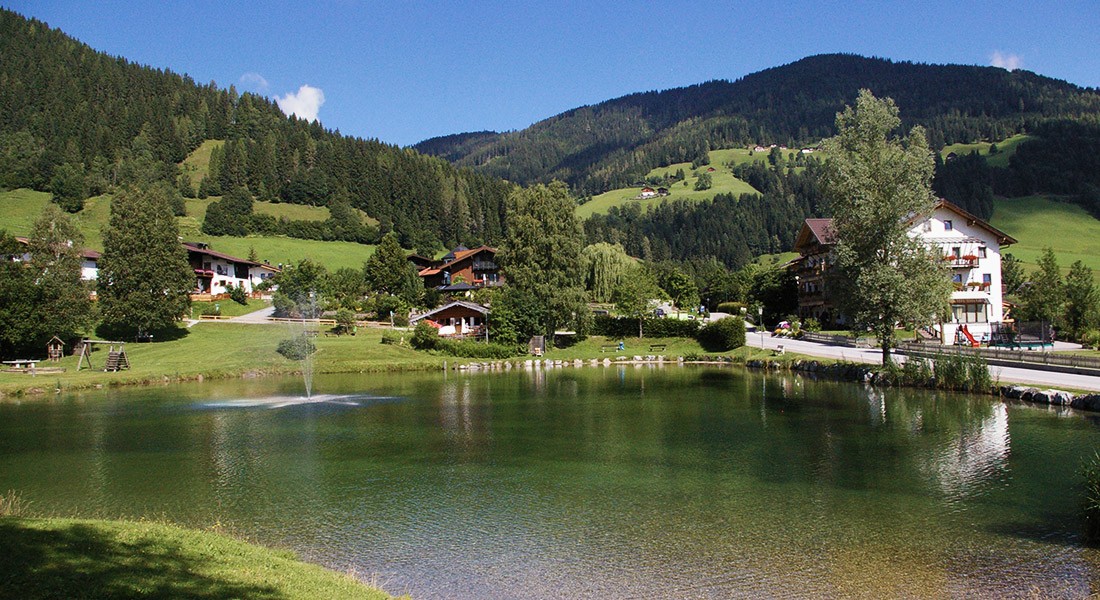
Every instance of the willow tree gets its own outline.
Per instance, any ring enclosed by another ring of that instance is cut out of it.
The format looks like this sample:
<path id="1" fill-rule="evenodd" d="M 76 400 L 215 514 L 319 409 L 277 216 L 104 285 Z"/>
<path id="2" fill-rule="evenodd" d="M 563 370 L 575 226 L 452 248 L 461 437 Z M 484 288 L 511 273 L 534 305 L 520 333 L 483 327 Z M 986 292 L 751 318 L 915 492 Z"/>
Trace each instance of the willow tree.
<path id="1" fill-rule="evenodd" d="M 612 244 L 605 242 L 599 242 L 585 247 L 582 252 L 585 276 L 585 283 L 591 299 L 596 302 L 609 302 L 616 287 L 626 275 L 635 265 L 635 260 L 628 255 L 620 244 Z"/>
<path id="2" fill-rule="evenodd" d="M 860 90 L 855 107 L 848 106 L 835 118 L 839 134 L 822 144 L 829 155 L 823 180 L 824 190 L 831 203 L 836 240 L 833 288 L 840 308 L 858 329 L 871 329 L 881 345 L 883 364 L 890 364 L 898 324 L 926 325 L 945 314 L 952 287 L 938 247 L 931 247 L 908 233 L 915 219 L 931 215 L 935 200 L 931 187 L 935 161 L 921 127 L 914 127 L 906 137 L 893 134 L 900 124 L 899 111 L 891 98 L 877 99 L 869 90 Z"/>

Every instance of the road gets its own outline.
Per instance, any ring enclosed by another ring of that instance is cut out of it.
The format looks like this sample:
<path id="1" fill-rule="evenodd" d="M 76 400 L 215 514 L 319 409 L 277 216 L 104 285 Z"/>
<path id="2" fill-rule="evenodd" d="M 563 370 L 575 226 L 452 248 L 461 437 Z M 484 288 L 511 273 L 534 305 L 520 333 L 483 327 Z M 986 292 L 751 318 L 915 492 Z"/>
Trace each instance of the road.
<path id="1" fill-rule="evenodd" d="M 780 345 L 784 346 L 784 351 L 851 362 L 875 364 L 881 364 L 881 351 L 877 349 L 865 349 L 836 346 L 786 338 L 775 338 L 768 333 L 748 332 L 747 337 L 748 345 L 759 348 L 775 349 Z M 1052 372 L 1028 369 L 1005 367 L 990 367 L 991 377 L 1002 384 L 1016 383 L 1045 388 L 1100 391 L 1100 377 Z M 898 355 L 897 360 L 902 363 L 905 357 Z M 1058 344 L 1058 348 L 1071 346 Z"/>

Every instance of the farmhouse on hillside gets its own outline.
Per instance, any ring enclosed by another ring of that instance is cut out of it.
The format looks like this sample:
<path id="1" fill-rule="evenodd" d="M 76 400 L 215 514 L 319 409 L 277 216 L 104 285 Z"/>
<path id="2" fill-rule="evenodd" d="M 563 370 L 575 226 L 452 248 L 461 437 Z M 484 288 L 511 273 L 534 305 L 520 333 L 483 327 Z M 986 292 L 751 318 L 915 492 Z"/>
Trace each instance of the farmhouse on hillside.
<path id="1" fill-rule="evenodd" d="M 183 242 L 188 254 L 188 261 L 196 276 L 196 287 L 192 296 L 227 294 L 231 287 L 243 287 L 250 295 L 258 284 L 278 273 L 279 269 L 267 264 L 235 257 L 211 250 L 207 244 L 199 242 Z"/>
<path id="2" fill-rule="evenodd" d="M 455 301 L 420 315 L 413 316 L 409 321 L 414 325 L 424 320 L 437 327 L 441 336 L 456 337 L 476 337 L 483 334 L 489 312 L 489 309 L 479 304 L 462 301 Z"/>
<path id="3" fill-rule="evenodd" d="M 81 278 L 86 281 L 96 280 L 98 276 L 98 262 L 101 257 L 101 252 L 87 248 L 81 249 Z M 28 237 L 16 236 L 15 240 L 21 244 L 25 245 L 29 245 L 30 241 Z M 26 262 L 31 258 L 29 253 L 24 253 L 21 257 L 13 257 L 13 259 Z"/>
<path id="4" fill-rule="evenodd" d="M 1001 281 L 1001 249 L 1017 241 L 1011 236 L 946 200 L 939 200 L 930 215 L 915 218 L 910 221 L 909 236 L 919 238 L 929 246 L 940 249 L 943 260 L 949 264 L 955 289 L 950 298 L 951 321 L 935 325 L 936 334 L 943 343 L 988 339 L 1004 318 L 1003 291 Z M 801 257 L 791 264 L 796 273 L 800 318 L 816 318 L 825 326 L 846 325 L 845 317 L 837 312 L 828 289 L 828 271 L 834 259 L 833 250 L 836 241 L 831 219 L 805 219 L 795 242 L 794 249 Z"/>
<path id="5" fill-rule="evenodd" d="M 465 292 L 483 287 L 501 285 L 503 281 L 499 267 L 495 261 L 496 249 L 484 245 L 470 250 L 461 245 L 445 256 L 441 264 L 423 269 L 418 273 L 426 287 L 437 289 L 444 292 Z"/>

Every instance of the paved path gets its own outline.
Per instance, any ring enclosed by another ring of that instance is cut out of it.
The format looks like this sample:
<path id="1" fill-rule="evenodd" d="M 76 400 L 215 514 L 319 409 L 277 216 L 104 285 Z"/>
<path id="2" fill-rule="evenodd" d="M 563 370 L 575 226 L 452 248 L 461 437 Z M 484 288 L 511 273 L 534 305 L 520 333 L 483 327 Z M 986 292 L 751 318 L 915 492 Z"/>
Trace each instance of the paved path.
<path id="1" fill-rule="evenodd" d="M 274 313 L 275 307 L 273 306 L 269 306 L 262 309 L 243 315 L 232 318 L 227 321 L 237 323 L 264 324 L 269 324 L 268 318 Z"/>
<path id="2" fill-rule="evenodd" d="M 748 345 L 759 348 L 774 349 L 783 344 L 785 351 L 814 356 L 860 363 L 881 364 L 881 351 L 877 349 L 867 349 L 836 346 L 786 338 L 776 338 L 767 333 L 748 332 L 746 341 Z M 991 374 L 995 381 L 1006 383 L 1019 383 L 1042 387 L 1063 388 L 1094 391 L 1100 391 L 1100 377 L 1052 372 L 1019 368 L 990 366 Z M 896 355 L 898 362 L 904 362 L 904 356 Z"/>

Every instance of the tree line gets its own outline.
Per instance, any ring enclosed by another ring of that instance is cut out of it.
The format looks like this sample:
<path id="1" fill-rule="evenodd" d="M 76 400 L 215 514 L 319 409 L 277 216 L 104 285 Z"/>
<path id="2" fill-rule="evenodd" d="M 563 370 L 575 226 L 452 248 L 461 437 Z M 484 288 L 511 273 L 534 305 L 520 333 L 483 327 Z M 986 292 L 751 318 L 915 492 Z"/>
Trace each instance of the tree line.
<path id="1" fill-rule="evenodd" d="M 445 161 L 377 141 L 349 137 L 282 113 L 272 100 L 196 82 L 187 76 L 139 65 L 96 51 L 43 23 L 0 8 L 0 140 L 0 188 L 25 187 L 54 193 L 59 205 L 71 212 L 79 211 L 85 197 L 159 180 L 179 190 L 180 195 L 218 195 L 246 185 L 258 199 L 325 206 L 334 201 L 344 202 L 379 220 L 377 238 L 393 230 L 405 245 L 425 249 L 460 243 L 492 242 L 503 234 L 504 202 L 513 186 L 497 178 L 454 167 Z M 178 163 L 205 140 L 225 140 L 204 183 L 181 172 Z"/>

